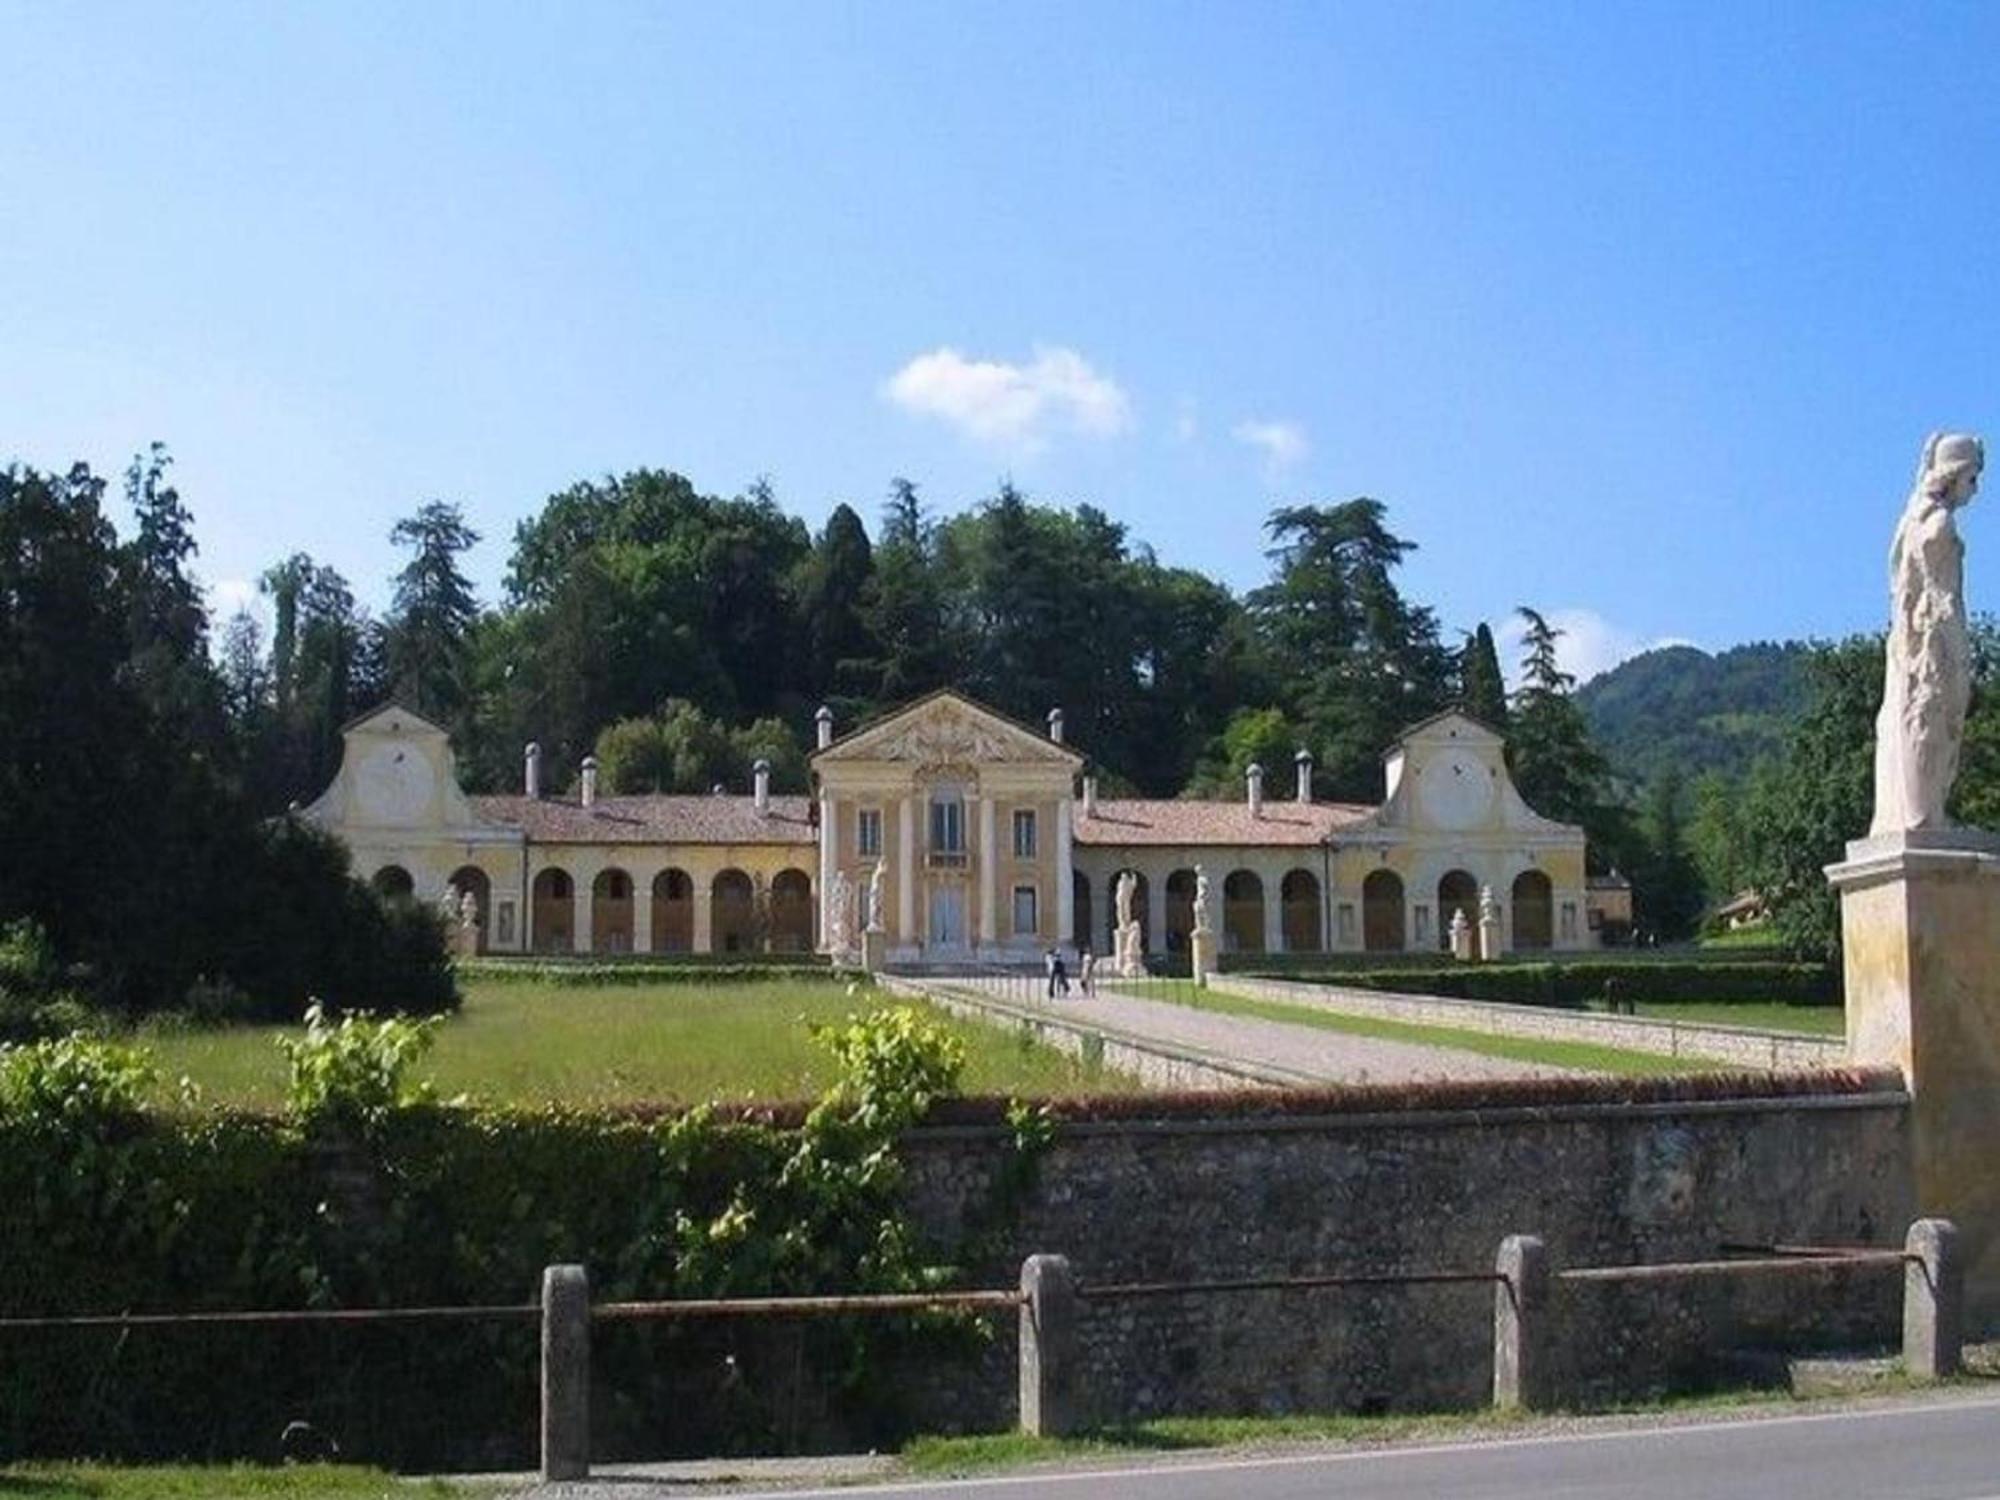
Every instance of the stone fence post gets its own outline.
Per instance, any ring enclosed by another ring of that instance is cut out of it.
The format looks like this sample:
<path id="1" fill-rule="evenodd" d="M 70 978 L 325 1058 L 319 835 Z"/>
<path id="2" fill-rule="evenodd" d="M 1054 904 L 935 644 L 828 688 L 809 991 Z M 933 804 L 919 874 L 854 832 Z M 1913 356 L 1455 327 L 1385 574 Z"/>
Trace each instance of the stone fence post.
<path id="1" fill-rule="evenodd" d="M 545 1268 L 542 1290 L 541 1359 L 541 1478 L 546 1482 L 587 1478 L 589 1471 L 590 1301 L 586 1269 L 578 1265 L 556 1265 Z"/>
<path id="2" fill-rule="evenodd" d="M 1931 1218 L 1914 1221 L 1906 1237 L 1906 1252 L 1913 1257 L 1905 1266 L 1903 1326 L 1903 1355 L 1906 1373 L 1912 1380 L 1940 1380 L 1958 1373 L 1961 1361 L 1964 1290 L 1963 1264 L 1958 1252 L 1956 1227 L 1950 1220 Z"/>
<path id="3" fill-rule="evenodd" d="M 1544 1242 L 1539 1237 L 1516 1234 L 1503 1239 L 1497 1254 L 1493 1351 L 1494 1407 L 1503 1410 L 1539 1410 L 1548 1406 L 1547 1365 L 1549 1279 Z"/>
<path id="4" fill-rule="evenodd" d="M 1022 1264 L 1020 1287 L 1023 1297 L 1019 1318 L 1019 1426 L 1023 1435 L 1053 1437 L 1067 1435 L 1077 1427 L 1076 1391 L 1077 1293 L 1069 1258 L 1059 1255 L 1034 1255 Z"/>

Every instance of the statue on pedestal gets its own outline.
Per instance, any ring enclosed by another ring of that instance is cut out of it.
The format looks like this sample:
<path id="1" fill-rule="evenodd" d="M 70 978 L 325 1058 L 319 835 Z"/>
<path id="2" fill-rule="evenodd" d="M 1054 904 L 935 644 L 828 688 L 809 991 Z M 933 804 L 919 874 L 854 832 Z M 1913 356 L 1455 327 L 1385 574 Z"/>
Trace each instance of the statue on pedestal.
<path id="1" fill-rule="evenodd" d="M 1115 904 L 1118 920 L 1116 936 L 1116 963 L 1119 976 L 1127 978 L 1142 977 L 1144 972 L 1141 930 L 1135 914 L 1138 879 L 1134 872 L 1127 870 L 1120 873 L 1115 886 Z"/>
<path id="2" fill-rule="evenodd" d="M 1210 891 L 1208 878 L 1203 866 L 1198 863 L 1194 866 L 1195 888 L 1192 904 L 1192 926 L 1195 931 L 1210 930 Z"/>
<path id="3" fill-rule="evenodd" d="M 854 894 L 851 881 L 844 870 L 836 870 L 830 890 L 827 915 L 826 950 L 838 963 L 852 950 L 852 911 Z"/>
<path id="4" fill-rule="evenodd" d="M 884 913 L 885 909 L 885 879 L 886 861 L 878 860 L 871 871 L 868 892 L 868 914 L 867 931 L 878 933 L 885 931 Z"/>
<path id="5" fill-rule="evenodd" d="M 1976 436 L 1937 433 L 1925 442 L 1915 483 L 1893 537 L 1889 559 L 1891 618 L 1887 641 L 1884 695 L 1876 726 L 1873 835 L 1950 827 L 1944 807 L 1957 774 L 1972 677 L 1971 648 L 1963 590 L 1963 547 L 1953 514 L 1973 498 L 1983 465 L 1983 445 Z"/>

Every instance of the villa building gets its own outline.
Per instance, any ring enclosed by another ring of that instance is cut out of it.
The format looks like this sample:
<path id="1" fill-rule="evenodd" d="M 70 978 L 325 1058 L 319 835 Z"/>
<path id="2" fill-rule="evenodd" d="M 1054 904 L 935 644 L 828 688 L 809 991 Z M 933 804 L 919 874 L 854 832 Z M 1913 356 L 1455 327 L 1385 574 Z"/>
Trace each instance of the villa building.
<path id="1" fill-rule="evenodd" d="M 1535 814 L 1510 782 L 1498 733 L 1454 710 L 1412 726 L 1385 754 L 1387 796 L 1379 806 L 1315 801 L 1309 756 L 1299 752 L 1291 797 L 1269 796 L 1262 768 L 1250 767 L 1240 800 L 1101 798 L 1083 755 L 1065 741 L 1060 710 L 1040 733 L 953 692 L 940 691 L 838 737 L 829 710 L 820 710 L 811 797 L 773 795 L 761 762 L 749 795 L 599 795 L 595 762 L 586 759 L 576 797 L 545 794 L 535 745 L 528 747 L 521 795 L 468 796 L 460 789 L 448 735 L 413 712 L 390 704 L 349 725 L 337 778 L 304 814 L 345 841 L 357 872 L 381 888 L 427 899 L 473 897 L 479 948 L 496 953 L 814 952 L 845 922 L 834 903 L 850 899 L 853 930 L 879 920 L 890 963 L 1031 960 L 1052 945 L 1110 951 L 1114 881 L 1127 869 L 1137 877 L 1136 915 L 1147 952 L 1186 952 L 1198 865 L 1209 877 L 1223 952 L 1432 951 L 1448 945 L 1453 912 L 1477 922 L 1482 891 L 1491 890 L 1510 951 L 1594 946 L 1581 830 Z"/>

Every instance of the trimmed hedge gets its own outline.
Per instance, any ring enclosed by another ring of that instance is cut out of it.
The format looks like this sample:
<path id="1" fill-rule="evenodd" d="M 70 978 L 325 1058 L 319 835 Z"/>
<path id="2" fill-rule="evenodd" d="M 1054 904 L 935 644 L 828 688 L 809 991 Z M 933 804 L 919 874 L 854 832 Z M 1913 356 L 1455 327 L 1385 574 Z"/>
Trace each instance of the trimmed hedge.
<path id="1" fill-rule="evenodd" d="M 849 977 L 849 971 L 832 969 L 825 961 L 813 962 L 800 958 L 762 962 L 691 962 L 639 960 L 609 961 L 480 958 L 459 960 L 455 967 L 460 980 L 467 982 L 528 983 L 562 987 L 598 987 L 610 985 L 707 985 L 787 979 L 830 980 Z"/>
<path id="2" fill-rule="evenodd" d="M 1656 1002 L 1747 1003 L 1812 1006 L 1840 1004 L 1839 978 L 1829 965 L 1808 963 L 1640 962 L 1464 964 L 1408 969 L 1348 969 L 1247 965 L 1231 970 L 1248 975 L 1385 991 L 1575 1009 L 1606 1001 L 1608 990 L 1625 999 Z"/>

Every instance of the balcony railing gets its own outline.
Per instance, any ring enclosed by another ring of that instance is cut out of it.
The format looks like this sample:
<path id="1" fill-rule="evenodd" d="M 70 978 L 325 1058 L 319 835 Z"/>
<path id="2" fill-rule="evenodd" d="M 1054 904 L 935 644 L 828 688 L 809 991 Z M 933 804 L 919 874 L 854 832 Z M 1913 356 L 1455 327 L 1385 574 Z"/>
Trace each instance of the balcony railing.
<path id="1" fill-rule="evenodd" d="M 969 860 L 969 852 L 963 849 L 934 849 L 927 851 L 926 858 L 927 867 L 935 869 L 961 869 L 967 867 Z"/>

